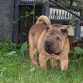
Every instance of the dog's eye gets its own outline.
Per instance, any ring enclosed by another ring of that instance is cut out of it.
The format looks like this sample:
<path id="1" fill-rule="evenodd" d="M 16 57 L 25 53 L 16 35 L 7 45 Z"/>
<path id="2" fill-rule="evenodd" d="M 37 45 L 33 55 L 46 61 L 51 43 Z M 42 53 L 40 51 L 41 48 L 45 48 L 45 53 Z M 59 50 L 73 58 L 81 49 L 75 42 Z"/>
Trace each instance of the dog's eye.
<path id="1" fill-rule="evenodd" d="M 58 37 L 55 38 L 58 40 L 60 40 L 60 38 Z"/>
<path id="2" fill-rule="evenodd" d="M 46 27 L 47 32 L 49 29 L 49 27 Z"/>

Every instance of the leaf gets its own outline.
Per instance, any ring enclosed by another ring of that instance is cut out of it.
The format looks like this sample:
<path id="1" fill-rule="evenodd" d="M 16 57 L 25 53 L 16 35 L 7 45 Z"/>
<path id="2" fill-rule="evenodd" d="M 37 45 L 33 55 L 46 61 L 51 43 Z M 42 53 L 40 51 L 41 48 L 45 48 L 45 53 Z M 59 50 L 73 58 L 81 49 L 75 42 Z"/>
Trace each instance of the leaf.
<path id="1" fill-rule="evenodd" d="M 28 47 L 27 42 L 26 42 L 22 44 L 20 51 L 21 54 L 26 54 L 24 53 L 28 50 L 27 47 Z"/>
<path id="2" fill-rule="evenodd" d="M 33 72 L 37 69 L 34 67 L 30 69 L 30 72 Z"/>
<path id="3" fill-rule="evenodd" d="M 12 51 L 8 53 L 6 54 L 8 55 L 12 55 L 16 54 L 16 51 Z"/>
<path id="4" fill-rule="evenodd" d="M 83 49 L 78 47 L 75 47 L 74 49 L 76 53 L 81 54 L 83 54 Z"/>

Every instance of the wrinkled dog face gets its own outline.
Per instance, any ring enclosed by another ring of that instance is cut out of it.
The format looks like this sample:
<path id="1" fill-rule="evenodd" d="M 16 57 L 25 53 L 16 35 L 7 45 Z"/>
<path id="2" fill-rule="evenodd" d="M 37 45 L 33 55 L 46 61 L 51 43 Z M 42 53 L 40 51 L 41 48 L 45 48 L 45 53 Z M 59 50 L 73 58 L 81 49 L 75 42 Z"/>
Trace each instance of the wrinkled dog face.
<path id="1" fill-rule="evenodd" d="M 49 54 L 53 54 L 58 55 L 60 54 L 62 50 L 62 46 L 67 34 L 66 33 L 66 29 L 65 32 L 61 30 L 63 29 L 59 28 L 62 26 L 60 25 L 54 25 L 50 28 L 47 28 L 46 31 L 46 33 L 44 41 L 44 47 L 45 51 L 49 53 Z"/>

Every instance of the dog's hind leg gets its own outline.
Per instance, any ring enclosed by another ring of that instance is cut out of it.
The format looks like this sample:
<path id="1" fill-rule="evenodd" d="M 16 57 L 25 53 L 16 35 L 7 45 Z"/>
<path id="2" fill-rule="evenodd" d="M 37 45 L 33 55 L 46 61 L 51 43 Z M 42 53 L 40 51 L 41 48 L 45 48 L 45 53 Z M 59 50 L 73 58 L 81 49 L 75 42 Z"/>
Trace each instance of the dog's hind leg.
<path id="1" fill-rule="evenodd" d="M 32 66 L 38 66 L 37 59 L 36 61 L 36 56 L 37 50 L 34 45 L 33 37 L 30 33 L 29 35 L 29 53 L 31 61 Z"/>

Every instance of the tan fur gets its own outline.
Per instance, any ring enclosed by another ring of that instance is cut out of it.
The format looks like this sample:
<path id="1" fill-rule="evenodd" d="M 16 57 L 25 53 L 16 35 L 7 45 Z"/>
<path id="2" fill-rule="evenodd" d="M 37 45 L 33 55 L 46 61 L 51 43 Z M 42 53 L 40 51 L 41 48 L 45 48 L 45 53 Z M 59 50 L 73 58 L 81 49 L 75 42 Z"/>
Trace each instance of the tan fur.
<path id="1" fill-rule="evenodd" d="M 48 17 L 43 15 L 41 16 L 37 19 L 36 24 L 39 24 L 46 23 L 47 26 L 50 26 L 51 24 L 51 23 Z"/>
<path id="2" fill-rule="evenodd" d="M 61 64 L 61 70 L 66 70 L 68 66 L 68 58 L 69 48 L 70 50 L 69 45 L 69 41 L 66 33 L 62 32 L 64 33 L 60 32 L 65 29 L 65 26 L 64 25 L 56 24 L 52 24 L 51 26 L 51 23 L 48 17 L 44 16 L 40 16 L 36 22 L 36 24 L 32 26 L 29 32 L 29 51 L 31 62 L 33 66 L 38 66 L 38 61 L 37 63 L 36 56 L 37 51 L 38 49 L 39 57 L 39 63 L 40 67 L 46 69 L 44 70 L 48 69 L 46 67 L 46 63 L 49 58 L 50 60 L 52 69 L 53 68 L 56 66 L 57 66 L 56 60 L 59 59 Z M 45 42 L 46 42 L 48 41 L 53 41 L 53 46 L 51 48 L 53 52 L 54 53 L 50 54 L 45 50 Z M 58 55 L 55 54 L 58 52 L 60 52 L 60 54 Z M 42 24 L 43 21 L 44 23 L 45 21 L 46 25 Z M 62 40 L 57 40 L 57 38 L 58 37 Z M 47 28 L 49 28 L 49 31 L 47 31 Z"/>

